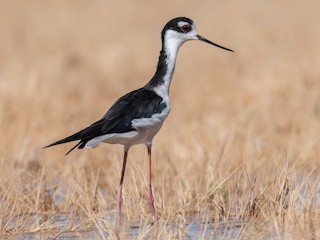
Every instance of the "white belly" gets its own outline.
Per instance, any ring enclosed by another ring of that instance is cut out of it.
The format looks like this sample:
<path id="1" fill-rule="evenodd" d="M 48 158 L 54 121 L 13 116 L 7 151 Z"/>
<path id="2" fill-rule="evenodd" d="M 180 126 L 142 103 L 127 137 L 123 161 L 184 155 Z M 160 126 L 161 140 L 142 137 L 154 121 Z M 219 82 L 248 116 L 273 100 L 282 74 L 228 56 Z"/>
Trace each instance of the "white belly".
<path id="1" fill-rule="evenodd" d="M 87 148 L 92 148 L 98 146 L 102 142 L 113 144 L 119 144 L 124 145 L 127 149 L 134 145 L 143 143 L 144 144 L 151 144 L 154 136 L 155 136 L 162 126 L 163 123 L 169 113 L 170 109 L 166 108 L 160 113 L 155 114 L 149 118 L 143 118 L 132 120 L 132 126 L 135 130 L 129 132 L 123 133 L 113 133 L 99 136 L 87 142 L 85 146 Z"/>

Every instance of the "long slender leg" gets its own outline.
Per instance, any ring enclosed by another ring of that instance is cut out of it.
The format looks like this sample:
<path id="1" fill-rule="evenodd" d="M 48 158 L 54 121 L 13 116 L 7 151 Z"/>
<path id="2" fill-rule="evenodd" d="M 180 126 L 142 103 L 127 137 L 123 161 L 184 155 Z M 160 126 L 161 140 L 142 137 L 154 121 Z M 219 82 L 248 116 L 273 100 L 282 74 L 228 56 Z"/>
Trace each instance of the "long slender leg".
<path id="1" fill-rule="evenodd" d="M 117 196 L 117 208 L 118 212 L 117 227 L 116 225 L 118 232 L 119 230 L 121 225 L 122 215 L 121 209 L 122 203 L 122 188 L 125 172 L 126 165 L 128 152 L 128 149 L 125 148 L 124 152 L 123 161 L 122 169 L 121 173 L 120 184 Z"/>
<path id="2" fill-rule="evenodd" d="M 148 197 L 151 209 L 152 214 L 155 220 L 157 220 L 156 212 L 154 204 L 154 198 L 152 188 L 152 182 L 151 165 L 151 152 L 152 144 L 148 144 L 150 145 L 147 145 L 148 153 Z"/>

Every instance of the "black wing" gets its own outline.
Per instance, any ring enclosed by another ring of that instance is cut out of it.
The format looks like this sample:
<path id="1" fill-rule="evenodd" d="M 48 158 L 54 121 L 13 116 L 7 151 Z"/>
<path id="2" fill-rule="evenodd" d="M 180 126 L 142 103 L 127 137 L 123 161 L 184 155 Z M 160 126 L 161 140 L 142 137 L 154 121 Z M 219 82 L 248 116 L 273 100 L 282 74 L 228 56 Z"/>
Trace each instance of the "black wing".
<path id="1" fill-rule="evenodd" d="M 73 141 L 80 140 L 80 142 L 71 149 L 67 154 L 77 147 L 80 149 L 84 147 L 88 141 L 96 137 L 107 134 L 112 133 L 121 133 L 128 132 L 134 130 L 131 123 L 133 119 L 146 118 L 150 117 L 156 113 L 161 113 L 166 106 L 162 98 L 153 91 L 149 90 L 145 88 L 140 88 L 125 95 L 116 101 L 104 116 L 98 121 L 86 128 L 68 137 L 53 143 L 43 148 L 45 148 Z"/>

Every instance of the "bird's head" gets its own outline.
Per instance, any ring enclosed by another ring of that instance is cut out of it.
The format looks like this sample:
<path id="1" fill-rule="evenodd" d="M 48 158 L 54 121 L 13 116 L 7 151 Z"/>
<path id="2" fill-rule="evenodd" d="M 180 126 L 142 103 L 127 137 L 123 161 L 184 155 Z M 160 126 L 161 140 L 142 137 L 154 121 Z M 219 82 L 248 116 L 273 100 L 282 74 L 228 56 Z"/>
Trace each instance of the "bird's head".
<path id="1" fill-rule="evenodd" d="M 179 17 L 171 20 L 166 24 L 162 31 L 162 41 L 163 45 L 167 48 L 178 48 L 185 42 L 189 40 L 199 40 L 210 44 L 228 51 L 234 52 L 232 50 L 224 47 L 212 42 L 201 36 L 197 33 L 195 24 L 194 24 L 193 20 L 190 19 L 185 17 Z"/>

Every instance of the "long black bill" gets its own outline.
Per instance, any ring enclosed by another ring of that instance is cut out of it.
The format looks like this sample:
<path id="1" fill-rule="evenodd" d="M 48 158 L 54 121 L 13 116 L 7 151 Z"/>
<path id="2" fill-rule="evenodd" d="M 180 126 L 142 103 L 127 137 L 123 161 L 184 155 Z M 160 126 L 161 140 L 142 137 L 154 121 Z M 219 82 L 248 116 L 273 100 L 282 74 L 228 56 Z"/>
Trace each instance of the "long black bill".
<path id="1" fill-rule="evenodd" d="M 197 35 L 198 40 L 200 40 L 215 46 L 223 49 L 228 51 L 235 52 L 233 50 L 226 48 L 210 41 L 203 37 L 199 35 Z"/>

